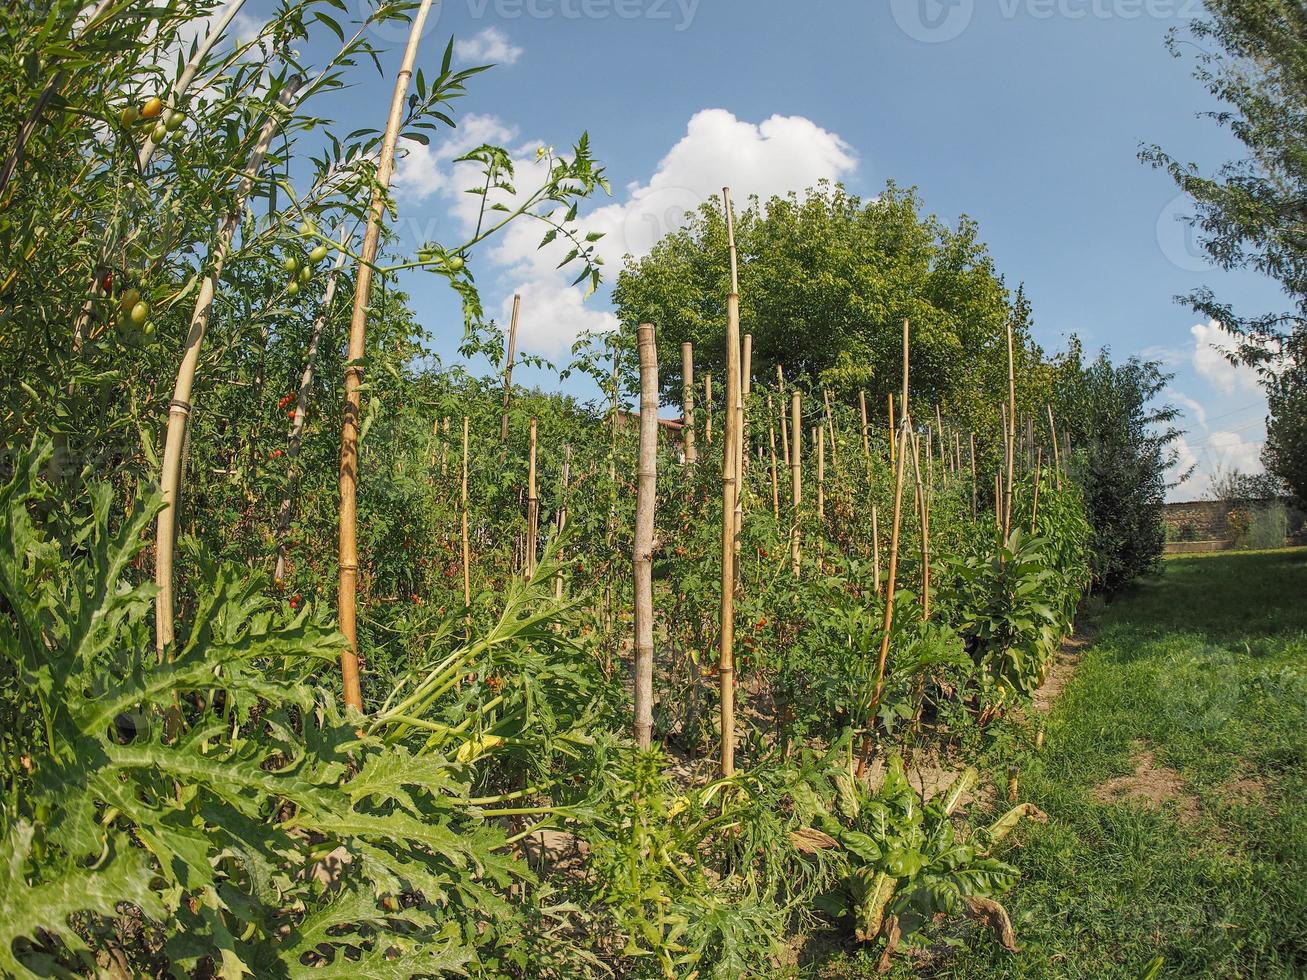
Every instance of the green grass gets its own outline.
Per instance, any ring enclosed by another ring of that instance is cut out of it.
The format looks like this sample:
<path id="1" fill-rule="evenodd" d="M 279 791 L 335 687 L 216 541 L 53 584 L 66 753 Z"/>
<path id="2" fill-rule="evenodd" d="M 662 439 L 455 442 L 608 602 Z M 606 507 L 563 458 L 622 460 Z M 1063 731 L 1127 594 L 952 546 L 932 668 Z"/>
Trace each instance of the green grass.
<path id="1" fill-rule="evenodd" d="M 1161 977 L 1301 977 L 1307 974 L 1307 603 L 1307 550 L 1181 557 L 1166 562 L 1164 574 L 1114 602 L 1094 618 L 1095 641 L 1049 717 L 1044 751 L 989 760 L 996 773 L 1012 760 L 1021 765 L 1021 795 L 1049 813 L 1049 824 L 1024 831 L 1007 857 L 1022 869 L 1022 880 L 1005 901 L 1017 929 L 1020 955 L 1005 954 L 976 929 L 963 930 L 954 949 L 943 948 L 921 972 L 940 977 L 1138 978 L 1161 957 Z M 1131 798 L 1099 800 L 1094 789 L 1114 777 L 1133 775 L 1141 749 L 1177 773 L 1184 786 L 1158 808 Z M 868 976 L 875 958 L 866 955 L 828 965 L 827 976 Z M 894 975 L 913 975 L 904 960 Z"/>

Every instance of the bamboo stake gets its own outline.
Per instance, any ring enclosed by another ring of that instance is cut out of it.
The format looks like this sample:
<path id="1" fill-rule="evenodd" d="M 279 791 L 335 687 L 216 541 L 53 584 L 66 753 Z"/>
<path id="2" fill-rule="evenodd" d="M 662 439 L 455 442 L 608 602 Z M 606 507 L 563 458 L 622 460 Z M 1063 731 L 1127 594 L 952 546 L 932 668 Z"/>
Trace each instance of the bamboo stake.
<path id="1" fill-rule="evenodd" d="M 895 498 L 887 586 L 877 671 L 877 679 L 869 712 L 868 725 L 874 727 L 876 712 L 882 696 L 893 621 L 894 598 L 896 589 L 898 554 L 902 514 L 902 499 L 906 462 L 907 440 L 910 421 L 907 411 L 908 400 L 906 396 L 909 383 L 909 321 L 905 318 L 903 325 L 904 346 L 903 365 L 904 415 L 898 438 Z M 870 744 L 870 732 L 864 737 L 863 750 L 858 769 L 859 778 L 864 771 Z"/>
<path id="2" fill-rule="evenodd" d="M 359 417 L 368 307 L 370 303 L 374 264 L 378 249 L 388 190 L 393 172 L 395 147 L 399 136 L 407 91 L 424 25 L 431 6 L 431 0 L 421 0 L 414 17 L 395 87 L 379 154 L 367 225 L 360 253 L 345 376 L 346 403 L 343 416 L 340 474 L 340 507 L 338 620 L 348 645 L 342 649 L 341 662 L 345 704 L 362 712 L 363 706 L 358 668 L 356 588 L 359 570 L 356 513 L 357 498 Z"/>
<path id="3" fill-rule="evenodd" d="M 969 432 L 970 450 L 970 465 L 972 485 L 972 511 L 973 521 L 978 520 L 978 494 L 976 453 L 975 436 L 974 432 Z"/>
<path id="4" fill-rule="evenodd" d="M 873 504 L 871 509 L 874 577 L 875 592 L 878 596 L 881 592 L 881 568 L 879 535 L 878 512 L 877 505 Z"/>
<path id="5" fill-rule="evenodd" d="M 895 465 L 895 442 L 897 435 L 895 424 L 895 406 L 893 393 L 888 394 L 888 413 L 889 455 L 891 467 Z"/>
<path id="6" fill-rule="evenodd" d="M 931 582 L 929 532 L 930 510 L 928 491 L 923 485 L 920 462 L 920 440 L 914 433 L 913 438 L 913 464 L 920 529 L 920 548 L 922 567 L 921 573 L 923 621 L 928 620 L 930 615 L 930 594 Z"/>
<path id="7" fill-rule="evenodd" d="M 750 374 L 751 370 L 752 342 L 752 334 L 746 334 L 743 338 L 739 400 L 736 407 L 738 419 L 737 430 L 738 435 L 736 448 L 737 458 L 737 474 L 735 548 L 738 565 L 744 522 L 744 499 L 746 495 L 747 483 L 746 476 L 748 456 L 746 449 L 748 438 L 747 403 L 751 388 Z M 730 234 L 730 248 L 735 249 L 732 222 L 728 227 Z"/>
<path id="8" fill-rule="evenodd" d="M 514 295 L 510 329 L 504 369 L 504 389 L 502 399 L 502 413 L 500 435 L 500 443 L 507 443 L 509 426 L 509 412 L 511 396 L 512 374 L 514 365 L 521 299 L 520 295 Z"/>
<path id="9" fill-rule="evenodd" d="M 823 389 L 823 396 L 830 447 L 831 460 L 837 476 L 840 474 L 840 466 L 838 456 L 838 451 L 831 399 L 829 389 Z"/>
<path id="10" fill-rule="evenodd" d="M 1006 323 L 1007 337 L 1009 396 L 1008 425 L 1010 429 L 1008 444 L 1006 497 L 1004 508 L 1004 538 L 1011 534 L 1012 500 L 1015 460 L 1016 416 L 1016 390 L 1014 353 L 1012 323 L 1010 316 Z"/>
<path id="11" fill-rule="evenodd" d="M 734 701 L 735 695 L 734 622 L 735 568 L 738 528 L 739 467 L 742 414 L 742 387 L 737 255 L 734 242 L 734 224 L 729 189 L 723 188 L 723 200 L 732 277 L 732 290 L 727 299 L 726 364 L 726 415 L 723 451 L 723 507 L 720 648 L 718 668 L 720 687 L 720 766 L 723 777 L 729 777 L 734 771 L 735 733 Z"/>
<path id="12" fill-rule="evenodd" d="M 634 678 L 635 739 L 640 749 L 649 750 L 652 741 L 653 675 L 654 646 L 653 632 L 652 573 L 655 520 L 657 443 L 658 431 L 658 374 L 654 327 L 648 323 L 637 326 L 641 387 L 640 412 L 640 437 L 636 516 L 633 549 L 633 569 L 635 588 L 635 645 Z"/>
<path id="13" fill-rule="evenodd" d="M 826 444 L 825 431 L 821 425 L 813 427 L 812 436 L 818 459 L 817 474 L 817 513 L 819 529 L 824 526 L 825 514 L 825 480 Z"/>
<path id="14" fill-rule="evenodd" d="M 1042 447 L 1037 449 L 1034 476 L 1034 486 L 1032 502 L 1031 531 L 1032 536 L 1036 533 L 1037 523 L 1037 517 L 1042 466 Z"/>
<path id="15" fill-rule="evenodd" d="M 801 455 L 801 395 L 796 389 L 791 396 L 792 429 L 795 434 L 792 444 L 791 473 L 792 506 L 791 554 L 793 572 L 796 577 L 800 575 L 801 561 L 801 512 L 802 490 Z"/>
<path id="16" fill-rule="evenodd" d="M 683 403 L 683 418 L 682 433 L 685 463 L 689 467 L 694 467 L 697 463 L 697 448 L 695 440 L 694 419 L 694 382 L 693 345 L 689 342 L 683 342 L 682 347 Z"/>
<path id="17" fill-rule="evenodd" d="M 777 364 L 777 371 L 782 443 L 782 459 L 787 466 L 791 458 L 789 432 L 786 409 L 787 400 L 785 396 L 786 392 L 786 387 L 783 369 L 781 365 Z"/>
<path id="18" fill-rule="evenodd" d="M 342 269 L 348 255 L 347 245 L 351 234 L 342 223 L 339 251 L 327 279 L 322 304 L 313 323 L 305 363 L 296 397 L 295 410 L 288 437 L 286 485 L 278 509 L 276 529 L 277 558 L 274 573 L 274 582 L 280 583 L 285 577 L 288 554 L 286 541 L 291 521 L 294 495 L 298 485 L 299 473 L 297 462 L 301 451 L 309 398 L 316 372 L 316 367 L 322 336 L 327 323 Z"/>
<path id="19" fill-rule="evenodd" d="M 556 514 L 556 533 L 560 539 L 565 531 L 567 523 L 567 494 L 569 490 L 572 448 L 570 444 L 565 446 L 565 455 L 562 473 L 560 499 Z M 555 599 L 562 600 L 564 592 L 564 575 L 560 567 L 555 579 Z"/>
<path id="20" fill-rule="evenodd" d="M 1050 431 L 1054 460 L 1054 467 L 1057 490 L 1061 489 L 1062 470 L 1061 459 L 1058 443 L 1058 436 L 1051 404 L 1046 406 L 1049 420 Z"/>
<path id="21" fill-rule="evenodd" d="M 524 569 L 525 578 L 530 581 L 535 575 L 538 550 L 539 524 L 539 502 L 537 492 L 537 418 L 531 418 L 529 426 L 527 516 L 527 524 L 525 548 Z"/>
<path id="22" fill-rule="evenodd" d="M 712 374 L 709 372 L 704 375 L 705 393 L 706 423 L 705 438 L 706 443 L 710 445 L 713 443 L 713 406 L 712 383 Z"/>
<path id="23" fill-rule="evenodd" d="M 470 551 L 468 521 L 468 469 L 469 447 L 469 417 L 463 416 L 461 491 L 460 495 L 461 551 L 464 603 L 466 607 L 471 605 L 470 560 Z"/>
<path id="24" fill-rule="evenodd" d="M 859 390 L 859 404 L 861 419 L 861 432 L 864 454 L 864 459 L 869 469 L 871 456 L 870 452 L 868 416 L 866 404 L 866 394 L 865 390 Z"/>
<path id="25" fill-rule="evenodd" d="M 246 160 L 232 207 L 223 218 L 207 271 L 200 283 L 190 322 L 188 337 L 169 406 L 160 484 L 163 507 L 156 521 L 156 647 L 160 660 L 174 639 L 173 563 L 182 486 L 184 450 L 191 407 L 191 397 L 201 351 L 220 277 L 250 194 L 274 137 L 286 120 L 288 107 L 300 84 L 299 76 L 293 76 L 284 84 L 275 107 L 263 122 L 257 141 Z"/>
<path id="26" fill-rule="evenodd" d="M 774 407 L 772 395 L 768 392 L 767 397 L 769 440 L 770 478 L 771 482 L 773 513 L 775 519 L 779 522 L 780 515 L 779 496 L 779 482 L 777 456 L 776 429 L 774 414 Z"/>

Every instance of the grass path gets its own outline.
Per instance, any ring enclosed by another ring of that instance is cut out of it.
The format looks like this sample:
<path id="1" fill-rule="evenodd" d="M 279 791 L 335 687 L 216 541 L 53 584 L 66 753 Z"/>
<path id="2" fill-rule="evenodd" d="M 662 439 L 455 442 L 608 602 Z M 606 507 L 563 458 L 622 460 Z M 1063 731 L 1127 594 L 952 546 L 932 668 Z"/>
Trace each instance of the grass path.
<path id="1" fill-rule="evenodd" d="M 939 977 L 1137 978 L 1144 977 L 1307 977 L 1307 550 L 1191 557 L 1167 561 L 1164 574 L 1103 609 L 1089 625 L 1095 639 L 1048 717 L 1044 751 L 1018 751 L 988 760 L 997 773 L 1012 760 L 1021 767 L 1021 795 L 1050 814 L 1049 825 L 1029 828 L 1008 857 L 1022 869 L 1022 880 L 1006 900 L 1023 952 L 1011 957 L 972 929 L 924 972 Z M 865 976 L 868 956 L 827 976 Z M 902 961 L 894 975 L 914 975 Z"/>

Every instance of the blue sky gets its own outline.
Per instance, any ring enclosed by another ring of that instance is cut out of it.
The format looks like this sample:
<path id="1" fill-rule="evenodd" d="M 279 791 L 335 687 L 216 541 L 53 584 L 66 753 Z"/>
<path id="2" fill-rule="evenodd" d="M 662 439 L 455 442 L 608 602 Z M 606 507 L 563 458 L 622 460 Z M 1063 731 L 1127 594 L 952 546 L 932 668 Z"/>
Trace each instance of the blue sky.
<path id="1" fill-rule="evenodd" d="M 1202 497 L 1214 466 L 1258 470 L 1265 401 L 1249 371 L 1228 366 L 1212 346 L 1222 335 L 1173 298 L 1203 284 L 1250 311 L 1278 307 L 1278 290 L 1257 276 L 1214 271 L 1198 255 L 1176 217 L 1189 212 L 1168 178 L 1136 160 L 1140 143 L 1154 143 L 1209 170 L 1237 152 L 1231 138 L 1196 113 L 1214 107 L 1183 61 L 1169 56 L 1165 34 L 1203 12 L 1197 0 L 834 0 L 800 3 L 771 0 L 445 0 L 428 25 L 419 60 L 433 73 L 450 36 L 461 42 L 460 59 L 500 63 L 474 81 L 458 108 L 461 130 L 400 162 L 397 190 L 402 240 L 458 240 L 472 199 L 459 193 L 468 181 L 447 162 L 456 150 L 486 140 L 503 144 L 527 161 L 541 143 L 565 148 L 585 129 L 613 184 L 613 196 L 581 212 L 591 227 L 607 230 L 610 280 L 624 250 L 641 251 L 683 211 L 727 184 L 738 198 L 807 187 L 823 177 L 840 178 L 854 193 L 875 194 L 888 178 L 918 187 L 928 209 L 950 223 L 964 212 L 977 220 L 999 268 L 1013 286 L 1023 281 L 1034 305 L 1037 340 L 1055 350 L 1074 332 L 1091 348 L 1160 358 L 1176 376 L 1170 398 L 1185 409 L 1183 454 L 1200 472 L 1172 498 Z M 605 290 L 584 305 L 546 256 L 532 255 L 538 229 L 507 237 L 473 260 L 487 309 L 503 317 L 516 290 L 524 294 L 521 344 L 528 351 L 559 358 L 577 330 L 612 323 Z M 357 87 L 315 108 L 347 128 L 382 124 L 392 81 L 360 69 Z M 458 344 L 461 319 L 455 300 L 434 276 L 404 282 L 447 359 Z M 555 388 L 557 378 L 523 370 L 514 379 Z M 403 40 L 395 37 L 383 65 L 393 73 Z"/>

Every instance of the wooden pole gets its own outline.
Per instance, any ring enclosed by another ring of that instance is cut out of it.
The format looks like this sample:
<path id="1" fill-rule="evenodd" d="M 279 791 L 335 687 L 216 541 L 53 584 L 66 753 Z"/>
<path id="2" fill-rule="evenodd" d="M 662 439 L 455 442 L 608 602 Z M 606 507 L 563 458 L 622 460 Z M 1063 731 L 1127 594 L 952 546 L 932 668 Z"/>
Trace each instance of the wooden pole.
<path id="1" fill-rule="evenodd" d="M 1042 447 L 1037 449 L 1034 476 L 1034 486 L 1032 502 L 1031 531 L 1032 536 L 1036 533 L 1037 525 L 1037 517 L 1042 466 Z"/>
<path id="2" fill-rule="evenodd" d="M 693 467 L 697 464 L 697 448 L 695 440 L 694 417 L 694 382 L 693 345 L 689 342 L 683 342 L 682 349 L 683 399 L 683 419 L 682 434 L 686 466 Z"/>
<path id="3" fill-rule="evenodd" d="M 792 505 L 791 554 L 793 572 L 796 577 L 800 574 L 801 562 L 801 507 L 802 497 L 801 450 L 802 442 L 801 438 L 802 424 L 800 393 L 796 389 L 791 396 L 791 428 L 796 437 L 792 441 L 791 477 Z"/>
<path id="4" fill-rule="evenodd" d="M 869 468 L 871 456 L 870 452 L 868 416 L 866 404 L 866 394 L 865 390 L 859 390 L 859 404 L 861 419 L 861 432 L 864 454 L 864 459 Z"/>
<path id="5" fill-rule="evenodd" d="M 565 457 L 562 471 L 561 488 L 561 494 L 556 516 L 556 531 L 559 538 L 563 535 L 567 524 L 567 494 L 569 489 L 572 448 L 570 444 L 565 446 Z M 560 567 L 555 579 L 555 599 L 562 600 L 564 592 L 564 575 Z"/>
<path id="6" fill-rule="evenodd" d="M 726 364 L 726 404 L 723 452 L 723 494 L 722 569 L 720 618 L 720 645 L 718 667 L 720 687 L 720 767 L 723 777 L 729 777 L 734 771 L 735 735 L 735 679 L 734 634 L 735 565 L 737 551 L 740 445 L 742 414 L 741 340 L 740 336 L 737 256 L 734 241 L 734 224 L 729 189 L 723 188 L 723 200 L 732 277 L 732 290 L 727 299 Z"/>
<path id="7" fill-rule="evenodd" d="M 463 416 L 461 489 L 460 494 L 461 528 L 461 550 L 464 604 L 470 607 L 471 599 L 469 527 L 468 510 L 469 417 Z"/>
<path id="8" fill-rule="evenodd" d="M 712 374 L 709 372 L 704 375 L 705 395 L 706 425 L 705 432 L 705 442 L 710 445 L 713 443 L 713 406 L 712 383 Z"/>
<path id="9" fill-rule="evenodd" d="M 220 277 L 233 240 L 242 220 L 246 204 L 275 135 L 287 120 L 287 110 L 300 84 L 299 76 L 293 76 L 283 87 L 276 106 L 262 123 L 256 143 L 246 160 L 231 208 L 223 217 L 214 247 L 209 254 L 209 266 L 200 282 L 190 321 L 186 343 L 169 406 L 160 482 L 162 506 L 156 521 L 155 562 L 156 649 L 161 661 L 174 638 L 173 564 L 182 487 L 184 461 L 193 387 Z"/>
<path id="10" fill-rule="evenodd" d="M 652 743 L 653 671 L 654 650 L 653 639 L 652 570 L 654 545 L 658 420 L 658 377 L 654 327 L 648 323 L 639 325 L 637 330 L 641 381 L 639 454 L 636 517 L 633 547 L 633 571 L 635 587 L 634 735 L 639 749 L 648 750 Z"/>
<path id="11" fill-rule="evenodd" d="M 779 483 L 777 453 L 776 428 L 774 414 L 774 407 L 772 395 L 768 392 L 767 399 L 769 438 L 770 475 L 774 518 L 779 522 L 780 515 L 779 496 Z"/>
<path id="12" fill-rule="evenodd" d="M 786 390 L 783 368 L 778 364 L 776 369 L 777 371 L 782 445 L 782 459 L 787 467 L 791 458 L 789 432 L 786 409 L 787 405 Z"/>
<path id="13" fill-rule="evenodd" d="M 875 591 L 879 595 L 882 587 L 881 576 L 881 563 L 879 534 L 878 511 L 877 505 L 873 504 L 871 508 L 873 556 L 874 580 Z"/>
<path id="14" fill-rule="evenodd" d="M 737 406 L 738 423 L 737 428 L 737 474 L 735 548 L 738 565 L 744 522 L 744 501 L 747 485 L 746 476 L 748 455 L 746 449 L 748 437 L 747 403 L 751 389 L 751 372 L 752 334 L 746 334 L 743 338 L 739 398 Z M 730 248 L 734 251 L 733 221 L 727 226 L 730 237 Z"/>
<path id="15" fill-rule="evenodd" d="M 1054 460 L 1055 484 L 1058 490 L 1061 490 L 1062 472 L 1061 457 L 1058 442 L 1058 436 L 1051 404 L 1048 404 L 1047 409 Z"/>
<path id="16" fill-rule="evenodd" d="M 341 272 L 348 256 L 350 228 L 342 222 L 341 228 L 340 247 L 327 280 L 322 303 L 313 323 L 304 366 L 296 396 L 294 415 L 290 427 L 286 452 L 287 468 L 285 489 L 279 504 L 276 528 L 277 558 L 274 573 L 274 582 L 279 583 L 284 579 L 288 558 L 286 539 L 290 527 L 294 497 L 299 478 L 298 458 L 302 448 L 309 398 L 312 390 L 322 338 L 330 313 Z"/>
<path id="17" fill-rule="evenodd" d="M 504 389 L 502 399 L 502 413 L 500 435 L 500 443 L 506 443 L 508 438 L 509 422 L 509 412 L 511 397 L 512 374 L 514 365 L 521 298 L 519 294 L 514 296 L 504 371 Z"/>
<path id="18" fill-rule="evenodd" d="M 826 450 L 825 429 L 819 425 L 813 427 L 812 437 L 817 456 L 817 512 L 819 533 L 824 524 L 825 516 L 825 472 Z"/>
<path id="19" fill-rule="evenodd" d="M 531 418 L 529 428 L 529 442 L 526 550 L 524 564 L 525 577 L 528 581 L 534 577 L 537 561 L 539 529 L 539 503 L 537 491 L 537 418 Z"/>
<path id="20" fill-rule="evenodd" d="M 895 442 L 897 435 L 895 424 L 895 411 L 894 396 L 891 392 L 888 396 L 888 415 L 889 453 L 890 463 L 892 467 L 895 463 L 896 453 L 895 446 Z"/>
<path id="21" fill-rule="evenodd" d="M 928 492 L 922 481 L 920 461 L 920 440 L 914 433 L 913 438 L 913 464 L 920 529 L 920 549 L 922 566 L 921 573 L 922 599 L 922 619 L 928 621 L 930 614 L 930 598 L 931 580 L 929 536 L 930 508 Z"/>
<path id="22" fill-rule="evenodd" d="M 1015 464 L 1016 414 L 1016 388 L 1013 332 L 1010 316 L 1006 323 L 1008 359 L 1009 401 L 1007 424 L 1009 430 L 1007 454 L 1006 495 L 1004 506 L 1004 516 L 1003 529 L 1005 538 L 1010 534 L 1011 528 L 1012 500 Z"/>
<path id="23" fill-rule="evenodd" d="M 970 464 L 972 487 L 972 511 L 973 521 L 978 520 L 978 492 L 976 451 L 975 436 L 974 432 L 969 432 L 970 450 Z"/>
<path id="24" fill-rule="evenodd" d="M 837 476 L 840 474 L 840 467 L 831 399 L 829 389 L 823 389 L 823 396 L 830 447 L 831 460 Z"/>
<path id="25" fill-rule="evenodd" d="M 902 498 L 906 463 L 907 443 L 910 420 L 907 411 L 908 400 L 906 396 L 909 382 L 909 322 L 906 318 L 903 323 L 904 350 L 903 365 L 904 414 L 898 438 L 894 509 L 887 586 L 877 671 L 877 679 L 869 712 L 868 725 L 874 727 L 877 710 L 883 693 L 886 668 L 890 644 L 897 577 L 897 565 L 902 513 Z M 858 776 L 864 772 L 871 733 L 867 734 L 858 769 Z"/>

